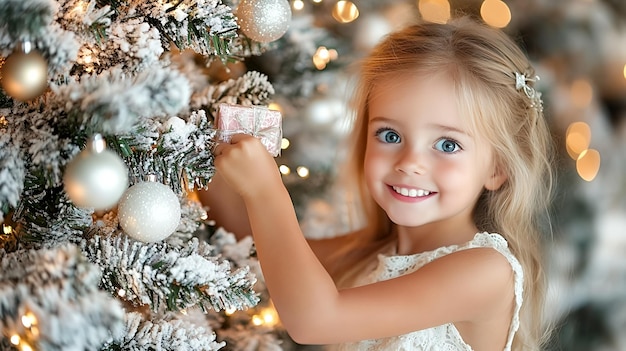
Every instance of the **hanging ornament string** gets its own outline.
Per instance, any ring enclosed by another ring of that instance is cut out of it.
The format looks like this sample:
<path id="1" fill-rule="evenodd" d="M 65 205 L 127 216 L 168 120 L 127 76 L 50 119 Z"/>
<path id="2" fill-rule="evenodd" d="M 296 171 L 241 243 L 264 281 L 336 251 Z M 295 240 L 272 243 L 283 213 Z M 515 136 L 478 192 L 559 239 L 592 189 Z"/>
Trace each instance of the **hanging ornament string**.
<path id="1" fill-rule="evenodd" d="M 13 98 L 20 101 L 29 101 L 39 96 L 47 89 L 48 81 L 48 63 L 41 54 L 33 46 L 28 40 L 17 45 L 14 51 L 6 59 L 0 70 L 0 80 L 2 87 L 7 94 Z"/>

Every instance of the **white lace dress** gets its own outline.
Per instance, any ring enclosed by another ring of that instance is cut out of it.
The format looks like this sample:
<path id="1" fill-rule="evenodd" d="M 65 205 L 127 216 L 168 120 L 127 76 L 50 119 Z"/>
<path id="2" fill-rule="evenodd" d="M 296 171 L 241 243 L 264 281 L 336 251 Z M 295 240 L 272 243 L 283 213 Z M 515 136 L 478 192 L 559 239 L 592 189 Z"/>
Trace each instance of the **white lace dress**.
<path id="1" fill-rule="evenodd" d="M 454 252 L 474 248 L 492 248 L 498 251 L 509 261 L 514 272 L 515 306 L 507 342 L 503 351 L 510 351 L 513 338 L 519 326 L 519 311 L 522 304 L 523 278 L 522 266 L 509 250 L 507 241 L 500 234 L 477 233 L 473 239 L 465 244 L 442 247 L 432 251 L 411 255 L 402 255 L 388 256 L 380 254 L 377 268 L 371 273 L 358 281 L 357 286 L 385 280 L 411 273 L 434 260 Z M 326 349 L 336 351 L 395 350 L 428 351 L 472 351 L 471 347 L 464 342 L 457 329 L 451 322 L 443 325 L 395 337 L 371 340 L 328 346 Z"/>

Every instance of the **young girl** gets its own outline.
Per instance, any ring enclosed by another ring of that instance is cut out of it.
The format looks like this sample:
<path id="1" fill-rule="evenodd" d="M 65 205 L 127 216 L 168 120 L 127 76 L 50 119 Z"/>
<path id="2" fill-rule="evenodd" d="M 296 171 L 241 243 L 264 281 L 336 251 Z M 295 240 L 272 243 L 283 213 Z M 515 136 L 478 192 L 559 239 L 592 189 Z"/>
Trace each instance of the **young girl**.
<path id="1" fill-rule="evenodd" d="M 447 24 L 418 24 L 388 36 L 362 64 L 353 137 L 354 145 L 350 168 L 351 183 L 358 191 L 367 223 L 363 230 L 326 242 L 308 243 L 301 233 L 295 213 L 274 161 L 258 140 L 248 135 L 236 135 L 230 144 L 219 144 L 215 151 L 218 174 L 240 196 L 245 206 L 267 287 L 285 328 L 298 343 L 335 344 L 341 350 L 537 350 L 541 338 L 544 279 L 540 264 L 538 217 L 545 212 L 550 191 L 550 136 L 542 111 L 540 96 L 532 85 L 536 78 L 525 55 L 504 33 L 464 18 Z M 328 245 L 341 242 L 342 248 Z"/>

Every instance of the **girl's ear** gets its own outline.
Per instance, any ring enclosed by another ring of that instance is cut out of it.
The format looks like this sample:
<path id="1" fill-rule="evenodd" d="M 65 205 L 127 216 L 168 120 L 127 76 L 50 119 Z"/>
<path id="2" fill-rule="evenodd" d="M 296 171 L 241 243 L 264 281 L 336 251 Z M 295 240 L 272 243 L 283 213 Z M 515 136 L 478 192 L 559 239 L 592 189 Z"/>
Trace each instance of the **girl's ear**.
<path id="1" fill-rule="evenodd" d="M 493 191 L 498 190 L 507 179 L 508 178 L 506 174 L 502 169 L 501 167 L 497 166 L 496 166 L 494 171 L 492 175 L 488 178 L 485 184 L 485 188 L 488 190 Z"/>

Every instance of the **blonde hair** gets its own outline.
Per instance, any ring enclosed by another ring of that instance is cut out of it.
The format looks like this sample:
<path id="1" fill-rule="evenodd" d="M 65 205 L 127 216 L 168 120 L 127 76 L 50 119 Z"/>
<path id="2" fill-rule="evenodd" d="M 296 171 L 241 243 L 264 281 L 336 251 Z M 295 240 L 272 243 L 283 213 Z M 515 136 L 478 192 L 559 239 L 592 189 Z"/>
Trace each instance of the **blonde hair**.
<path id="1" fill-rule="evenodd" d="M 363 166 L 367 133 L 368 113 L 368 102 L 373 89 L 379 84 L 410 74 L 432 74 L 445 71 L 454 83 L 460 111 L 467 112 L 469 126 L 474 134 L 486 139 L 493 148 L 497 167 L 508 176 L 506 182 L 496 191 L 484 191 L 475 207 L 474 216 L 478 230 L 499 233 L 505 237 L 513 254 L 519 259 L 524 271 L 524 301 L 520 315 L 521 323 L 513 344 L 513 350 L 537 350 L 545 338 L 543 307 L 546 285 L 544 274 L 541 266 L 540 225 L 547 212 L 552 186 L 552 142 L 549 130 L 540 107 L 531 105 L 533 101 L 521 90 L 516 89 L 516 72 L 534 78 L 534 72 L 525 54 L 507 35 L 500 31 L 466 18 L 460 18 L 445 24 L 425 23 L 413 25 L 390 35 L 362 62 L 356 91 L 351 156 L 348 161 L 346 174 L 355 188 L 354 192 L 359 199 L 366 225 L 341 252 L 337 252 L 336 269 L 332 272 L 340 285 L 354 277 L 382 246 L 393 240 L 390 220 L 369 194 L 365 181 Z"/>

